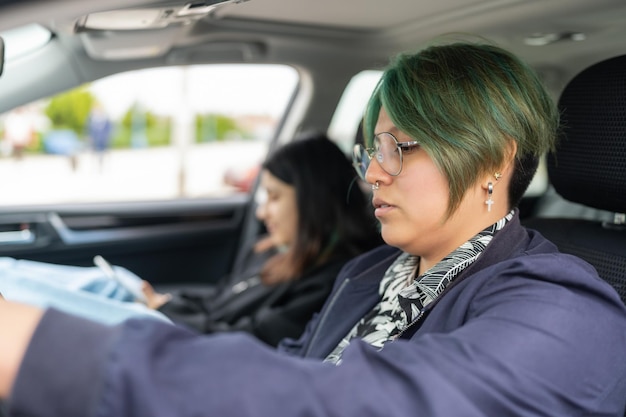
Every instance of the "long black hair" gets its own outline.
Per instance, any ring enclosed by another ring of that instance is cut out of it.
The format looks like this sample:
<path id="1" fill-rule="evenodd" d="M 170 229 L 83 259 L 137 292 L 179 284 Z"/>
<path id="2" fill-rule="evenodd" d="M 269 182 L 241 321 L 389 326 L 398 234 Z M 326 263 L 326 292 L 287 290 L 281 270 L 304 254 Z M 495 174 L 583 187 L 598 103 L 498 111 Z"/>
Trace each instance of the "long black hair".
<path id="1" fill-rule="evenodd" d="M 266 264 L 261 275 L 265 283 L 281 282 L 296 278 L 309 268 L 334 259 L 345 259 L 353 257 L 382 243 L 371 204 L 357 182 L 357 175 L 350 161 L 340 148 L 324 134 L 308 134 L 277 149 L 264 163 L 262 167 L 277 178 L 295 188 L 298 213 L 298 229 L 295 242 L 286 253 L 281 253 L 271 258 Z"/>

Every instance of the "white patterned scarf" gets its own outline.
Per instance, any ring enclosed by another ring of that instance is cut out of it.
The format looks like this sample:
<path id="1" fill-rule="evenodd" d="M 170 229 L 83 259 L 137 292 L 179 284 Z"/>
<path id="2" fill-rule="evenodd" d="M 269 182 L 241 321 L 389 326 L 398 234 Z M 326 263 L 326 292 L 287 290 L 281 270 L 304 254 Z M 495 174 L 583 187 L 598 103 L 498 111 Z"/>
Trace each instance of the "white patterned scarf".
<path id="1" fill-rule="evenodd" d="M 324 361 L 339 364 L 343 351 L 352 339 L 357 337 L 379 349 L 387 342 L 394 339 L 408 327 L 413 321 L 418 320 L 425 308 L 439 296 L 458 274 L 474 262 L 492 240 L 494 235 L 506 225 L 514 216 L 513 210 L 504 217 L 479 233 L 456 249 L 419 277 L 414 278 L 419 265 L 419 257 L 403 252 L 387 270 L 379 286 L 381 299 L 377 305 L 355 325 Z"/>

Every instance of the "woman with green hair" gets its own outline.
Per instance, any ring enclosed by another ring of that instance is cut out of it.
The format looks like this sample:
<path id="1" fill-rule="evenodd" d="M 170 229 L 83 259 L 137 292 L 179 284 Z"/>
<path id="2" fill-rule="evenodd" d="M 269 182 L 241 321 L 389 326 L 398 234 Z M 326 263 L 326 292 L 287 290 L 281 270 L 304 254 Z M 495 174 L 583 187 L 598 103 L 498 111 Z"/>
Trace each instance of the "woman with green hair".
<path id="1" fill-rule="evenodd" d="M 371 185 L 375 212 L 386 244 L 352 260 L 341 270 L 329 299 L 299 340 L 284 340 L 277 351 L 268 350 L 249 337 L 226 335 L 202 337 L 157 322 L 132 321 L 111 329 L 52 310 L 44 312 L 14 304 L 0 302 L 0 397 L 9 397 L 11 410 L 33 416 L 46 415 L 52 403 L 58 414 L 114 416 L 147 415 L 294 416 L 526 416 L 623 415 L 626 396 L 626 309 L 615 291 L 585 261 L 561 253 L 540 234 L 521 226 L 517 206 L 536 169 L 539 157 L 555 146 L 559 113 L 534 73 L 509 52 L 488 44 L 456 43 L 430 47 L 415 54 L 398 56 L 386 70 L 369 103 L 364 124 L 369 147 L 355 147 L 354 164 L 361 177 Z M 71 343 L 60 342 L 53 336 L 62 332 Z"/>

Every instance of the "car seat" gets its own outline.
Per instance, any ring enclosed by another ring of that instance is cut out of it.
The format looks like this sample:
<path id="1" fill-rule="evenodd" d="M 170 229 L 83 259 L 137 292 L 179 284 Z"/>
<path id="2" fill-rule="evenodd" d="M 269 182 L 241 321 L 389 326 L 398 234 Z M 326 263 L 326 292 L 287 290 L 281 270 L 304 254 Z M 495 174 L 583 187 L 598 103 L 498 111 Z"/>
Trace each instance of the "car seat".
<path id="1" fill-rule="evenodd" d="M 537 230 L 557 245 L 560 250 L 583 258 L 595 267 L 602 278 L 612 284 L 626 304 L 626 207 L 626 56 L 619 56 L 598 63 L 584 70 L 567 84 L 558 102 L 562 120 L 562 135 L 556 150 L 547 157 L 549 179 L 556 192 L 565 199 L 589 207 L 614 213 L 611 221 L 583 219 L 535 217 L 523 220 L 527 227 Z"/>

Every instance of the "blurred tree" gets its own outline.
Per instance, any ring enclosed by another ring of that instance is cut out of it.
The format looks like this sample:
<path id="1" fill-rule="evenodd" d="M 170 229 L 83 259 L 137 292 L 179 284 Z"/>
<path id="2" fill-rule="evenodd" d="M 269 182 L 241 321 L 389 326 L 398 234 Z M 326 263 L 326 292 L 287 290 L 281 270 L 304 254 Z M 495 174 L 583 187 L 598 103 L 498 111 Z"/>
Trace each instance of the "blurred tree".
<path id="1" fill-rule="evenodd" d="M 215 114 L 204 114 L 202 115 L 196 115 L 195 120 L 196 143 L 200 143 L 212 141 L 223 141 L 232 137 L 239 137 L 243 138 L 247 136 L 246 132 L 238 126 L 237 121 L 234 119 L 223 115 Z"/>
<path id="2" fill-rule="evenodd" d="M 124 115 L 121 121 L 120 126 L 113 138 L 112 146 L 116 148 L 126 148 L 133 147 L 133 134 L 137 134 L 136 129 L 142 129 L 145 136 L 147 146 L 162 146 L 171 144 L 171 135 L 170 131 L 171 121 L 170 117 L 158 116 L 148 111 L 143 110 L 137 105 L 133 105 Z"/>
<path id="3" fill-rule="evenodd" d="M 88 116 L 96 98 L 88 91 L 86 85 L 52 97 L 45 109 L 45 113 L 50 120 L 53 129 L 59 130 L 64 129 L 69 129 L 75 132 L 79 137 L 84 134 Z"/>

